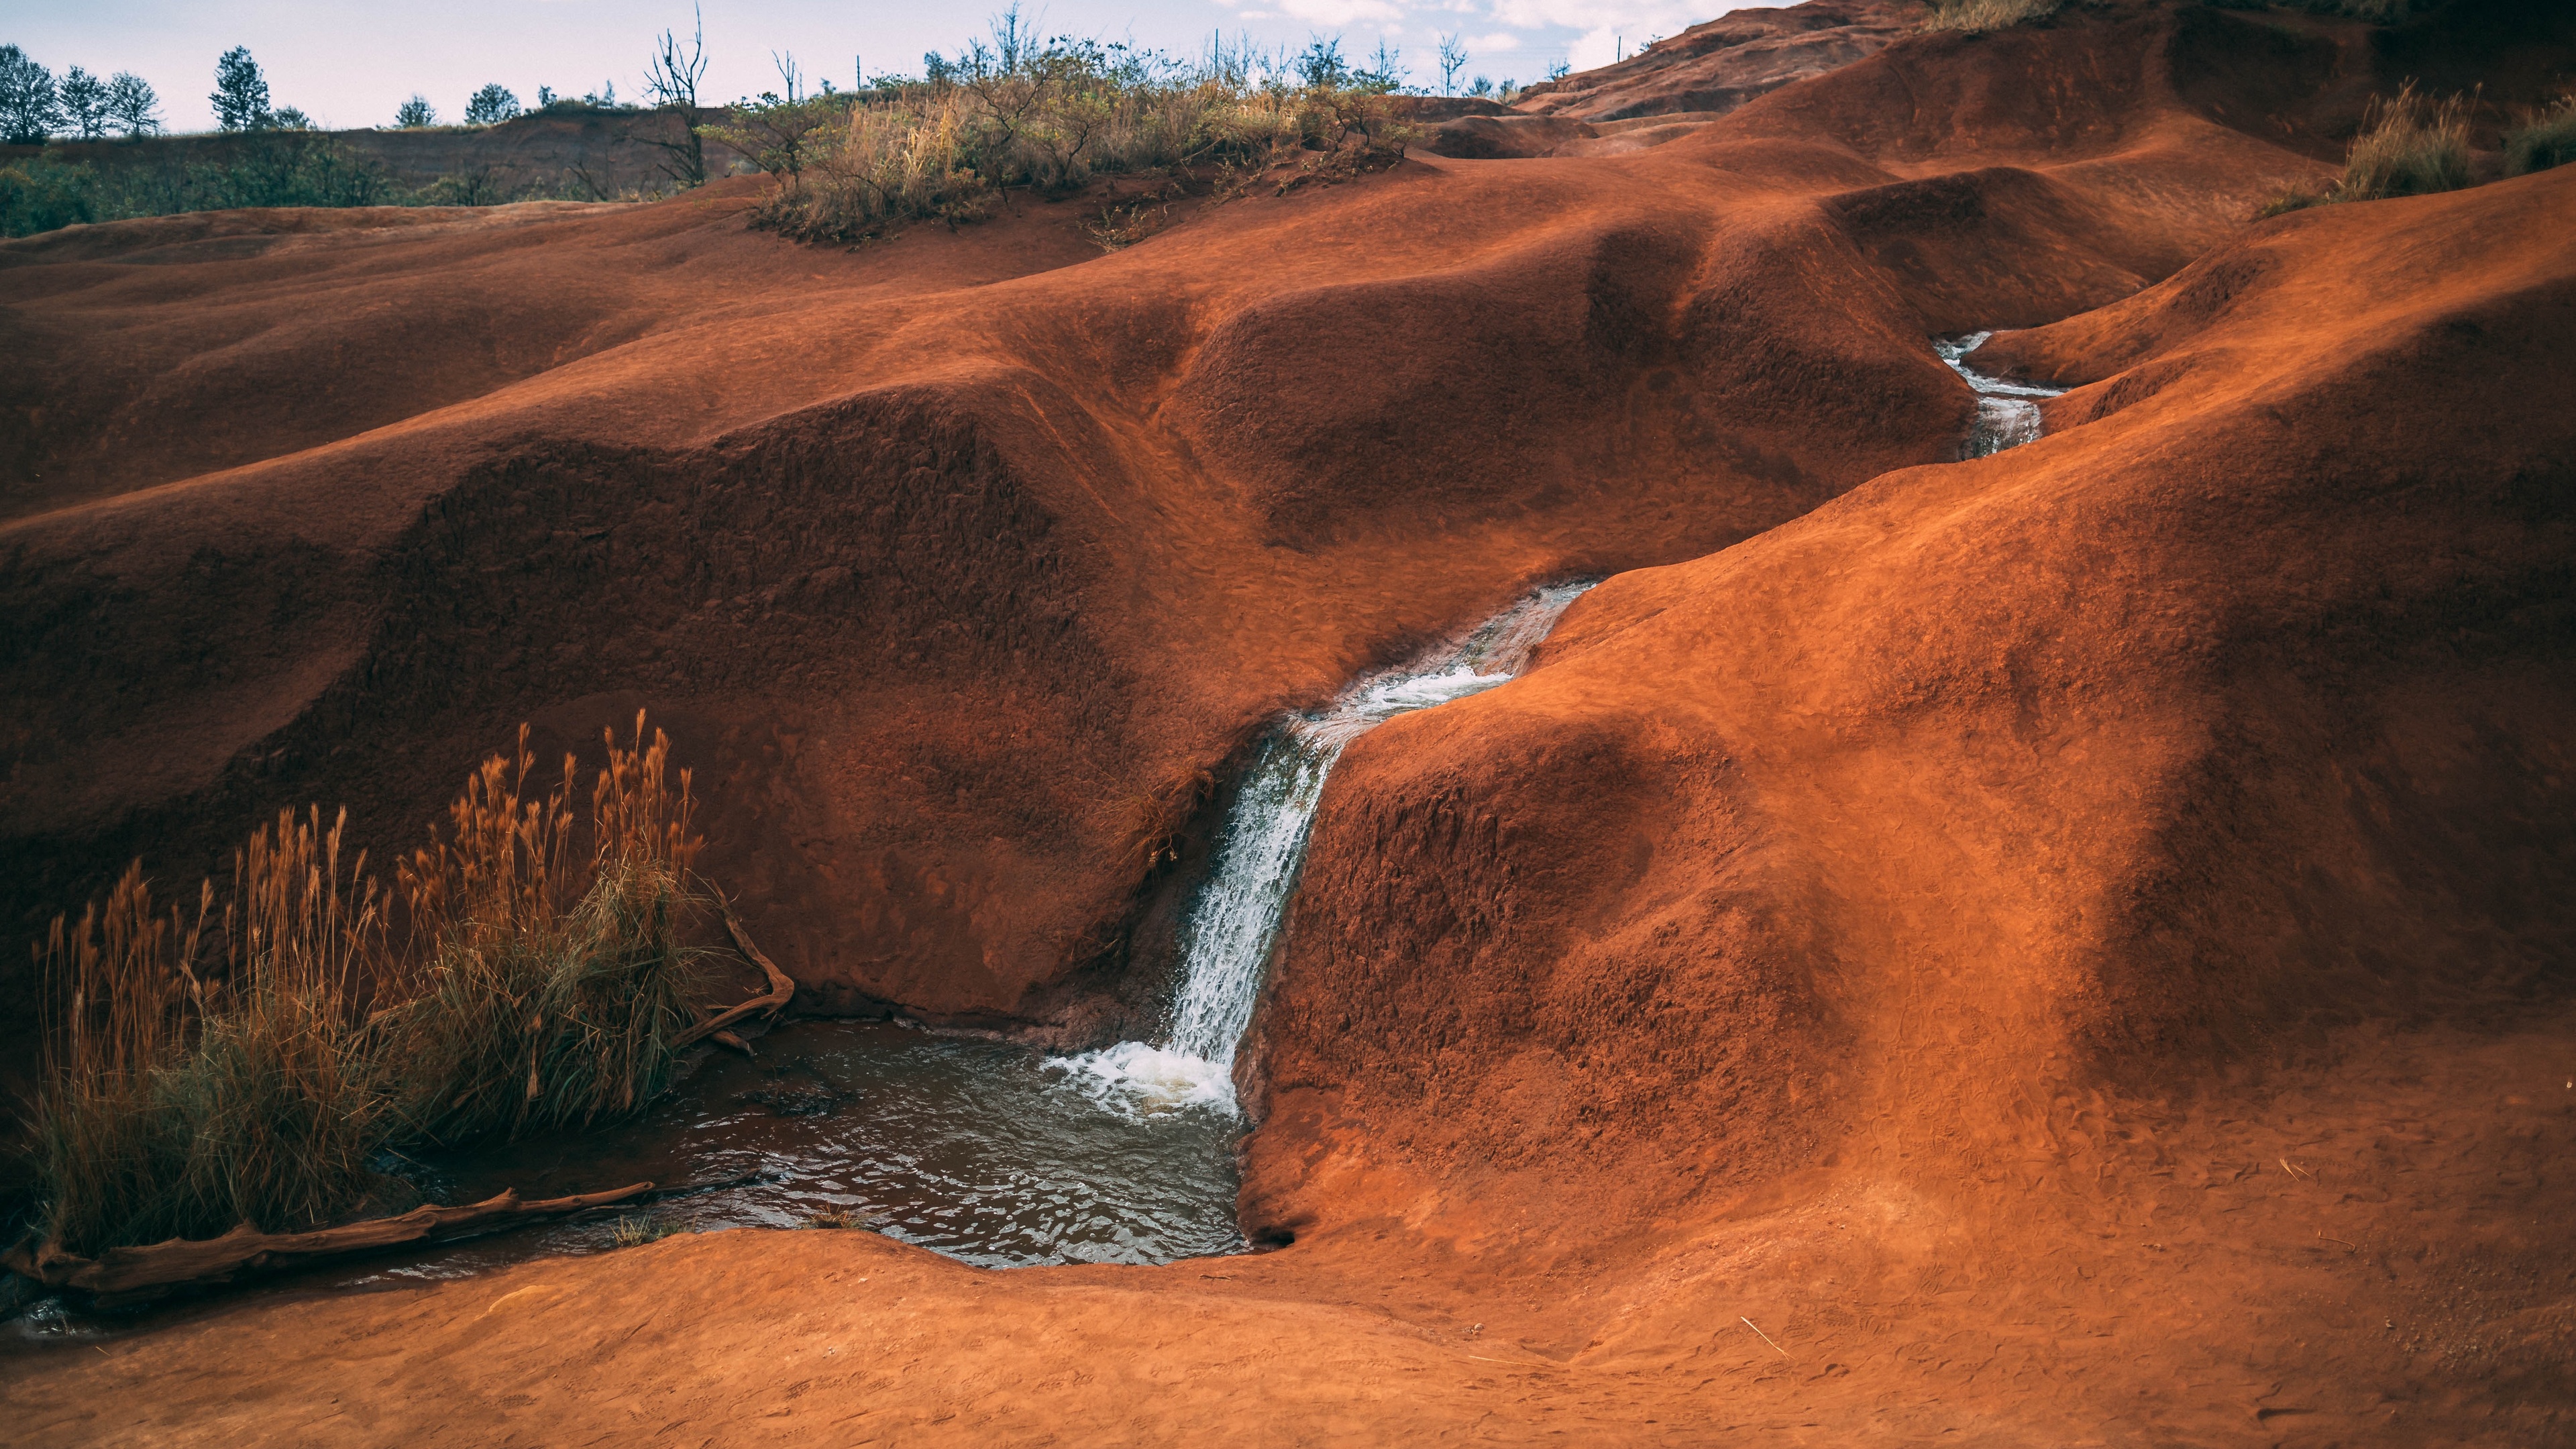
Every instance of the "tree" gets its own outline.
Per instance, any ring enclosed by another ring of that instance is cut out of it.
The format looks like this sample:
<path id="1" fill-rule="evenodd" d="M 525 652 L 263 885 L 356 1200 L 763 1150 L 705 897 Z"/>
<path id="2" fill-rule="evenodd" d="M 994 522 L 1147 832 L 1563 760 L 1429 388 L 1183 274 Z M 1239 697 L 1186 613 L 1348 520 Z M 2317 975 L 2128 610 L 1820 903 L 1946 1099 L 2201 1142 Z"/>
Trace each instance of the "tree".
<path id="1" fill-rule="evenodd" d="M 1352 77 L 1351 67 L 1341 53 L 1338 36 L 1329 39 L 1313 38 L 1306 50 L 1299 54 L 1294 63 L 1303 83 L 1310 87 L 1340 87 L 1349 83 Z"/>
<path id="2" fill-rule="evenodd" d="M 236 47 L 220 56 L 216 69 L 216 89 L 208 96 L 220 128 L 227 132 L 258 131 L 273 126 L 269 87 L 262 72 L 246 47 Z"/>
<path id="3" fill-rule="evenodd" d="M 521 113 L 520 102 L 514 94 L 497 83 L 484 85 L 469 99 L 465 111 L 465 121 L 467 125 L 490 126 L 514 118 Z"/>
<path id="4" fill-rule="evenodd" d="M 25 55 L 17 45 L 0 45 L 0 142 L 15 144 L 42 144 L 62 120 L 51 70 Z"/>
<path id="5" fill-rule="evenodd" d="M 318 129 L 309 115 L 294 107 L 283 107 L 276 110 L 270 118 L 271 129 L 294 131 L 308 131 Z"/>
<path id="6" fill-rule="evenodd" d="M 416 93 L 398 108 L 395 123 L 397 127 L 405 129 L 423 128 L 436 124 L 437 118 L 434 108 L 422 95 Z"/>
<path id="7" fill-rule="evenodd" d="M 1442 95 L 1457 95 L 1456 78 L 1469 62 L 1471 56 L 1455 33 L 1440 37 L 1438 62 L 1442 75 Z"/>
<path id="8" fill-rule="evenodd" d="M 708 64 L 703 52 L 703 11 L 698 13 L 691 49 L 683 55 L 671 30 L 662 32 L 645 74 L 646 92 L 657 108 L 674 114 L 680 122 L 680 140 L 650 142 L 669 157 L 662 170 L 685 187 L 697 187 L 706 181 L 702 144 L 698 129 L 698 87 Z"/>
<path id="9" fill-rule="evenodd" d="M 157 114 L 158 100 L 156 90 L 139 76 L 129 72 L 118 72 L 109 82 L 109 115 L 122 127 L 129 139 L 160 132 L 163 124 Z"/>
<path id="10" fill-rule="evenodd" d="M 1547 79 L 1551 82 L 1565 79 L 1571 72 L 1570 62 L 1560 60 L 1550 67 L 1547 73 Z"/>
<path id="11" fill-rule="evenodd" d="M 1357 89 L 1382 94 L 1393 94 L 1403 90 L 1406 74 L 1399 49 L 1389 46 L 1382 37 L 1369 65 L 1352 73 L 1351 82 Z"/>
<path id="12" fill-rule="evenodd" d="M 110 97 L 108 84 L 79 66 L 68 67 L 57 88 L 60 112 L 67 127 L 81 139 L 99 139 L 105 135 L 110 115 Z"/>

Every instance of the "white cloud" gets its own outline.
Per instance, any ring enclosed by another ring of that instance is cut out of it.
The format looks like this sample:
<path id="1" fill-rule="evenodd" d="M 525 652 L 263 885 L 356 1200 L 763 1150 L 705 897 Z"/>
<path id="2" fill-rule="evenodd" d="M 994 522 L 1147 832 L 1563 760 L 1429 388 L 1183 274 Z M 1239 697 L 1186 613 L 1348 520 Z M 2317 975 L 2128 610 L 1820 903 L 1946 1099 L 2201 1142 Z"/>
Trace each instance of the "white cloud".
<path id="1" fill-rule="evenodd" d="M 1365 21 L 1384 23 L 1400 21 L 1404 12 L 1397 6 L 1384 0 L 1284 0 L 1281 9 L 1289 16 L 1314 24 L 1328 26 L 1343 26 Z"/>

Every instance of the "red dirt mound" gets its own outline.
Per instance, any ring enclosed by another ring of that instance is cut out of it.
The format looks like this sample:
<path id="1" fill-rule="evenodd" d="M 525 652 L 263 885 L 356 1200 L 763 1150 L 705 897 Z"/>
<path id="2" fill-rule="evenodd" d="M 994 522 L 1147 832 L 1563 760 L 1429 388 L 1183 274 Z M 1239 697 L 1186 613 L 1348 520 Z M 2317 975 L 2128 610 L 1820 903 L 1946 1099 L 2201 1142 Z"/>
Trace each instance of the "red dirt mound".
<path id="1" fill-rule="evenodd" d="M 350 799 L 391 833 L 523 715 L 566 739 L 646 702 L 692 746 L 753 929 L 823 999 L 1082 1034 L 1151 999 L 1149 923 L 1177 886 L 1142 862 L 1259 722 L 1551 575 L 1616 573 L 1575 607 L 1526 679 L 1365 736 L 1336 773 L 1250 1053 L 1245 1224 L 1280 1252 L 1152 1269 L 976 1273 L 855 1234 L 730 1234 L 371 1296 L 253 1299 L 113 1344 L 0 1364 L 0 1393 L 31 1439 L 496 1440 L 656 1428 L 797 1442 L 1425 1441 L 2513 1444 L 2570 1436 L 2570 1002 L 2572 544 L 2576 171 L 2245 225 L 2253 198 L 2321 170 L 2346 71 L 2230 89 L 2238 40 L 2369 54 L 2366 27 L 2153 4 L 1980 37 L 1918 36 L 1633 156 L 1413 164 L 1360 184 L 1214 208 L 1117 255 L 1091 258 L 1065 209 L 840 255 L 742 234 L 737 193 L 641 210 L 264 242 L 244 255 L 150 257 L 144 231 L 0 251 L 54 492 L 11 491 L 0 551 L 8 649 L 11 912 L 63 903 L 140 844 L 188 862 L 280 798 Z M 376 360 L 381 314 L 439 318 L 416 409 L 372 385 L 264 411 L 203 351 Z M 1950 463 L 1971 402 L 1927 335 L 2009 323 L 1978 361 L 2074 384 L 2036 444 Z M 112 358 L 121 336 L 165 359 L 92 400 L 47 381 Z M 524 313 L 555 352 L 477 355 Z"/>
<path id="2" fill-rule="evenodd" d="M 1686 113 L 1722 114 L 1782 87 L 1823 74 L 1875 53 L 1912 30 L 1930 11 L 1920 0 L 1810 0 L 1790 7 L 1739 10 L 1644 46 L 1618 63 L 1525 88 L 1518 107 L 1533 114 L 1597 122 Z"/>
<path id="3" fill-rule="evenodd" d="M 750 182 L 634 211 L 473 213 L 433 224 L 179 219 L 78 230 L 0 250 L 15 328 L 9 390 L 30 400 L 0 596 L 25 621 L 0 666 L 28 707 L 9 723 L 8 916 L 29 933 L 134 853 L 183 881 L 278 799 L 346 800 L 381 851 L 408 842 L 473 756 L 529 717 L 575 743 L 642 701 L 671 716 L 718 804 L 716 857 L 794 973 L 850 1007 L 888 1000 L 947 1019 L 1075 1019 L 1161 891 L 1136 865 L 1267 714 L 1491 608 L 1531 579 L 1684 560 L 1761 531 L 1889 468 L 1948 457 L 1969 403 L 1925 333 L 2039 319 L 2121 297 L 2225 235 L 2251 197 L 2313 168 L 2191 113 L 2154 79 L 2173 27 L 2158 12 L 2007 45 L 1955 48 L 1954 68 L 2137 70 L 2130 113 L 2068 132 L 2029 118 L 1985 125 L 1995 151 L 1918 160 L 1839 120 L 1792 140 L 1760 133 L 1782 91 L 1693 139 L 1630 158 L 1507 166 L 1415 165 L 1365 184 L 1215 207 L 1141 246 L 1099 257 L 1066 206 L 845 253 L 790 247 L 740 226 Z M 1928 201 L 1885 190 L 1953 172 Z"/>

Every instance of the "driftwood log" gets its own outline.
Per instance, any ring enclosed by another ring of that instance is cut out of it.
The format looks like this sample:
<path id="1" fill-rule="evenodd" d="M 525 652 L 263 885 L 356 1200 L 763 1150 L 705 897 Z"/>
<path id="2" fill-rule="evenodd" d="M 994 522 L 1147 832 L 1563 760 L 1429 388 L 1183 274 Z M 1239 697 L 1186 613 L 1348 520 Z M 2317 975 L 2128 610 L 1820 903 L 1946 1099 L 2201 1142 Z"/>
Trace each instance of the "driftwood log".
<path id="1" fill-rule="evenodd" d="M 724 1029 L 752 1015 L 765 1013 L 775 1016 L 792 1002 L 796 984 L 753 942 L 728 904 L 723 909 L 725 924 L 738 948 L 764 971 L 769 981 L 769 991 L 709 1018 L 682 1032 L 674 1041 L 674 1047 L 687 1046 L 710 1035 L 721 1039 L 732 1035 Z M 741 1048 L 739 1037 L 725 1043 Z"/>
<path id="2" fill-rule="evenodd" d="M 152 1245 L 108 1248 L 95 1260 L 64 1252 L 51 1243 L 36 1248 L 28 1238 L 0 1255 L 0 1266 L 38 1282 L 95 1293 L 103 1303 L 138 1301 L 180 1287 L 226 1283 L 245 1273 L 296 1267 L 338 1256 L 467 1235 L 530 1220 L 630 1202 L 652 1193 L 653 1183 L 643 1182 L 614 1190 L 522 1203 L 514 1189 L 478 1203 L 453 1207 L 423 1206 L 402 1214 L 301 1233 L 266 1234 L 246 1223 L 221 1236 L 204 1240 L 173 1239 Z"/>

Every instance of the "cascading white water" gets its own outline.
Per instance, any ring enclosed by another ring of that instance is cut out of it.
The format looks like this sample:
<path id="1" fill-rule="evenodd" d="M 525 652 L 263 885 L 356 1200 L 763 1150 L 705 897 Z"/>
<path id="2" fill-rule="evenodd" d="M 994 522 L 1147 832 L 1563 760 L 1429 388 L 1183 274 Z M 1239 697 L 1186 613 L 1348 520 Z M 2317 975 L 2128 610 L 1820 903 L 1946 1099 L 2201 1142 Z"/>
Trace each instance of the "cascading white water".
<path id="1" fill-rule="evenodd" d="M 1978 416 L 1969 433 L 1964 452 L 1966 458 L 1984 457 L 2035 440 L 2041 434 L 2042 414 L 2034 400 L 2062 395 L 2064 388 L 2014 381 L 1984 374 L 1968 366 L 1965 359 L 1992 336 L 1991 331 L 1973 333 L 1951 341 L 1935 341 L 1935 349 L 1944 361 L 1967 381 L 1978 396 Z"/>
<path id="2" fill-rule="evenodd" d="M 1440 647 L 1410 663 L 1361 680 L 1324 711 L 1289 716 L 1262 741 L 1229 813 L 1214 869 L 1185 926 L 1183 977 L 1167 1035 L 1158 1043 L 1132 1042 L 1047 1062 L 1112 1109 L 1150 1113 L 1200 1105 L 1233 1109 L 1232 1069 L 1238 1044 L 1250 1024 L 1264 971 L 1296 880 L 1326 778 L 1347 743 L 1387 719 L 1496 687 L 1515 676 L 1574 599 L 1591 585 L 1589 581 L 1538 589 L 1458 642 Z"/>

